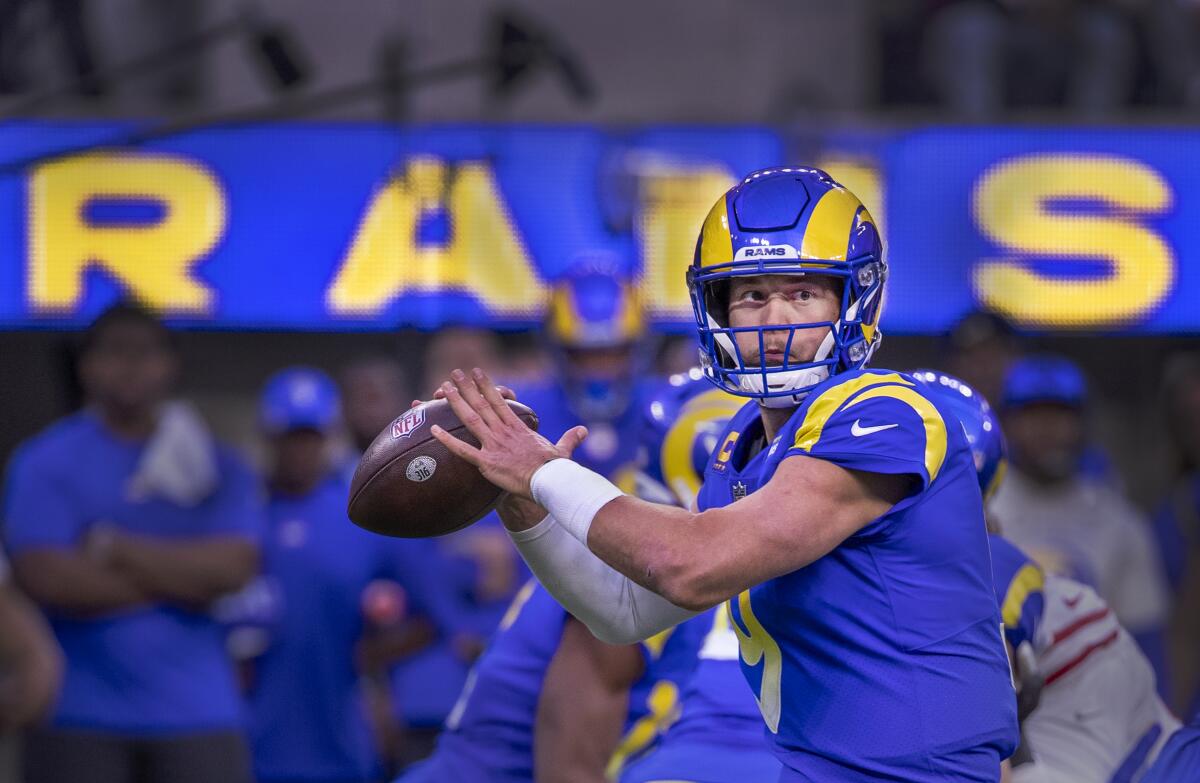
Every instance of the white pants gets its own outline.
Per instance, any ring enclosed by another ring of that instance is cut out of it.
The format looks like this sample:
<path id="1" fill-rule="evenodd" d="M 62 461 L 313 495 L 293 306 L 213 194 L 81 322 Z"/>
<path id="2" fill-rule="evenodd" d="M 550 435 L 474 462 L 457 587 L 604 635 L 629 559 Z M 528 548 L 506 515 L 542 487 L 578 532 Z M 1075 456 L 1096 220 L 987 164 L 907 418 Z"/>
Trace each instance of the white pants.
<path id="1" fill-rule="evenodd" d="M 1025 720 L 1023 728 L 1035 761 L 1013 770 L 1013 783 L 1106 783 L 1145 733 L 1156 723 L 1164 729 L 1149 757 L 1153 761 L 1171 733 L 1181 726 L 1157 695 L 1155 678 L 1152 668 L 1131 637 L 1123 631 L 1110 647 L 1095 651 L 1077 667 L 1044 689 L 1037 709 Z"/>

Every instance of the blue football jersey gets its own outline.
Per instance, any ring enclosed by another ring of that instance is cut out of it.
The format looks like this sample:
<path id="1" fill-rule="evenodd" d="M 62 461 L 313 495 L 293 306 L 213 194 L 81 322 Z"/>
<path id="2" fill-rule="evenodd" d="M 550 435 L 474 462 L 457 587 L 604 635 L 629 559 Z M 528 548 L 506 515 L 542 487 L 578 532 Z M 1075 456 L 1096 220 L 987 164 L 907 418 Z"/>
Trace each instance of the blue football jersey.
<path id="1" fill-rule="evenodd" d="M 913 476 L 915 485 L 907 497 L 816 562 L 743 592 L 728 602 L 734 629 L 739 638 L 743 672 L 755 695 L 778 756 L 787 769 L 780 780 L 995 781 L 1001 760 L 1011 754 L 1018 740 L 1015 702 L 994 588 L 980 491 L 966 436 L 909 377 L 895 372 L 858 370 L 840 374 L 814 389 L 771 443 L 765 444 L 757 403 L 750 403 L 731 421 L 709 465 L 699 499 L 700 509 L 729 505 L 768 482 L 782 461 L 794 455 L 818 458 L 857 471 Z"/>
<path id="2" fill-rule="evenodd" d="M 1040 567 L 1012 543 L 998 535 L 989 535 L 989 541 L 995 591 L 1000 606 L 1005 636 L 1015 651 L 1024 641 L 1033 644 L 1036 632 L 1041 620 L 1045 604 L 1044 591 L 1044 575 Z"/>
<path id="3" fill-rule="evenodd" d="M 471 671 L 461 697 L 451 713 L 432 757 L 401 778 L 406 783 L 417 781 L 459 781 L 463 783 L 528 783 L 533 780 L 533 746 L 536 712 L 545 672 L 556 653 L 568 614 L 545 589 L 531 580 L 519 593 L 482 656 Z M 646 659 L 646 672 L 631 690 L 625 734 L 616 752 L 621 761 L 635 756 L 656 739 L 662 725 L 677 709 L 679 684 L 695 664 L 683 643 L 674 643 L 669 632 L 642 643 Z"/>
<path id="4" fill-rule="evenodd" d="M 727 607 L 722 604 L 679 626 L 675 634 L 691 643 L 698 662 L 682 693 L 678 720 L 672 723 L 653 751 L 622 774 L 622 783 L 642 783 L 661 780 L 775 782 L 781 768 L 764 739 L 760 711 L 739 667 L 738 641 L 730 623 Z M 672 503 L 691 507 L 701 484 L 703 472 L 727 422 L 741 410 L 746 401 L 713 387 L 703 376 L 673 378 L 671 385 L 651 401 L 647 413 L 647 440 L 642 461 L 642 486 L 653 486 Z"/>

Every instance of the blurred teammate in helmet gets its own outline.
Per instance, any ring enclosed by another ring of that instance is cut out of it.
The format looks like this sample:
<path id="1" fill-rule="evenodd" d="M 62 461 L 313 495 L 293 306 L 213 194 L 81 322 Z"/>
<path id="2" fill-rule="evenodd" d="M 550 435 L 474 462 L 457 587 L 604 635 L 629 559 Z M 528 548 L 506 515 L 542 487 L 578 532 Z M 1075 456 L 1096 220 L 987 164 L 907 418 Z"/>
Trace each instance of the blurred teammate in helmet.
<path id="1" fill-rule="evenodd" d="M 548 383 L 518 389 L 518 398 L 539 413 L 539 431 L 554 440 L 578 424 L 587 426 L 591 435 L 576 457 L 603 476 L 613 477 L 619 468 L 633 461 L 639 440 L 640 415 L 637 397 L 648 392 L 638 379 L 647 366 L 644 348 L 645 324 L 643 311 L 630 277 L 608 256 L 578 260 L 553 284 L 545 326 L 545 340 L 554 359 L 557 376 Z"/>

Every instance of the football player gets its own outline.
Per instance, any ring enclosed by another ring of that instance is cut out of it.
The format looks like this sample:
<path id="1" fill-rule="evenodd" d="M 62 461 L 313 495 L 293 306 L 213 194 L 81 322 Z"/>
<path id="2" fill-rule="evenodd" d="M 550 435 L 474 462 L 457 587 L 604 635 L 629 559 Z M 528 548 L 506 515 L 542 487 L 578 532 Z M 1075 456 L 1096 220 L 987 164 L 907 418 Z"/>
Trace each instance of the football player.
<path id="1" fill-rule="evenodd" d="M 1141 755 L 1150 762 L 1179 725 L 1158 696 L 1153 669 L 1130 634 L 1121 627 L 1110 609 L 1091 588 L 1065 577 L 1044 573 L 1031 559 L 1003 537 L 990 535 L 994 579 L 1008 642 L 1017 655 L 1017 667 L 1022 683 L 1022 728 L 1028 751 L 1014 758 L 1014 783 L 1107 782 L 1148 733 L 1154 732 Z M 1004 476 L 1005 448 L 1001 428 L 984 397 L 956 378 L 923 369 L 912 374 L 946 410 L 959 418 L 974 453 L 980 484 L 986 499 L 998 488 Z M 1034 694 L 1025 693 L 1032 681 Z"/>
<path id="2" fill-rule="evenodd" d="M 966 436 L 910 376 L 866 368 L 881 339 L 878 327 L 886 268 L 875 222 L 857 198 L 818 169 L 782 168 L 749 174 L 718 201 L 704 221 L 689 279 L 706 374 L 719 388 L 753 399 L 731 420 L 707 469 L 694 512 L 638 500 L 569 458 L 587 432 L 575 427 L 554 445 L 518 421 L 483 370 L 454 372 L 443 388 L 452 407 L 480 442 L 478 449 L 435 427 L 432 432 L 452 452 L 471 462 L 511 496 L 501 516 L 541 583 L 602 639 L 621 643 L 646 638 L 727 599 L 744 669 L 783 766 L 782 780 L 996 780 L 1017 739 L 1015 704 L 992 581 L 981 497 Z"/>
<path id="3" fill-rule="evenodd" d="M 765 741 L 758 706 L 739 669 L 738 641 L 723 603 L 682 624 L 675 632 L 695 639 L 696 667 L 681 690 L 677 717 L 648 754 L 630 764 L 620 776 L 621 783 L 653 783 L 666 780 L 693 783 L 772 783 L 779 778 L 780 765 Z M 645 499 L 691 508 L 701 483 L 704 469 L 729 418 L 736 414 L 744 402 L 706 382 L 699 368 L 670 379 L 676 394 L 664 397 L 649 409 L 645 454 L 640 455 L 636 495 Z"/>
<path id="4" fill-rule="evenodd" d="M 648 746 L 676 707 L 680 682 L 695 665 L 695 640 L 668 630 L 637 644 L 609 645 L 597 639 L 543 588 L 532 581 L 520 591 L 472 672 L 431 757 L 400 778 L 405 783 L 432 781 L 551 783 L 599 783 Z M 629 366 L 641 328 L 641 314 L 629 283 L 611 269 L 590 265 L 573 269 L 556 288 L 548 328 L 561 350 L 566 382 L 532 389 L 522 396 L 537 405 L 540 431 L 556 439 L 585 419 L 608 427 L 611 442 L 589 452 L 581 450 L 579 458 L 599 473 L 615 474 L 623 462 L 633 461 L 640 442 L 642 408 L 632 403 L 639 384 Z"/>
<path id="5" fill-rule="evenodd" d="M 601 256 L 578 259 L 552 286 L 545 326 L 545 342 L 553 358 L 557 376 L 540 384 L 521 385 L 518 389 L 520 400 L 538 412 L 541 431 L 563 433 L 580 424 L 587 427 L 592 436 L 577 456 L 601 475 L 612 476 L 633 461 L 640 442 L 641 413 L 646 395 L 652 394 L 659 381 L 640 382 L 645 370 L 644 313 L 631 279 L 611 258 Z"/>

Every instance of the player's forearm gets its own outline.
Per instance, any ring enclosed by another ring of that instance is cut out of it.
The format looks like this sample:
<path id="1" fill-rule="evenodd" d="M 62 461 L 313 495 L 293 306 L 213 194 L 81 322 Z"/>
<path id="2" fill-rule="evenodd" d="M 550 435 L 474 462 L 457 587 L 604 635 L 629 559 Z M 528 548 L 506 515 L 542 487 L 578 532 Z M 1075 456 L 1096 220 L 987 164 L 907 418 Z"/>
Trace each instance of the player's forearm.
<path id="1" fill-rule="evenodd" d="M 51 549 L 26 551 L 12 561 L 18 583 L 28 596 L 41 606 L 65 613 L 84 617 L 100 615 L 146 603 L 151 599 L 131 578 L 91 559 L 80 551 Z"/>
<path id="2" fill-rule="evenodd" d="M 115 567 L 129 574 L 142 589 L 155 596 L 193 606 L 203 606 L 223 595 L 239 589 L 249 582 L 258 571 L 258 549 L 251 541 L 235 536 L 224 536 L 183 541 L 162 541 L 144 537 L 121 534 L 113 544 L 109 557 Z"/>
<path id="3" fill-rule="evenodd" d="M 637 646 L 611 647 L 595 640 L 579 623 L 568 620 L 558 648 L 547 669 L 537 707 L 534 740 L 535 780 L 539 783 L 603 783 L 608 761 L 617 746 L 628 711 L 629 689 L 644 673 L 644 660 Z"/>
<path id="4" fill-rule="evenodd" d="M 601 560 L 552 517 L 548 516 L 535 527 L 512 533 L 516 547 L 542 585 L 573 615 L 584 623 L 597 638 L 611 644 L 627 644 L 640 641 L 691 617 L 696 613 L 670 603 L 667 599 L 636 583 Z"/>
<path id="5" fill-rule="evenodd" d="M 675 605 L 700 612 L 751 584 L 746 577 L 757 575 L 755 561 L 771 560 L 746 552 L 745 525 L 731 524 L 724 509 L 695 513 L 675 507 L 645 502 L 624 494 L 604 478 L 569 460 L 556 460 L 544 465 L 534 476 L 531 488 L 532 494 L 568 532 L 619 573 Z"/>
<path id="6" fill-rule="evenodd" d="M 743 542 L 725 539 L 720 510 L 696 513 L 675 507 L 649 503 L 627 495 L 609 503 L 597 513 L 587 536 L 588 548 L 617 571 L 676 605 L 697 612 L 705 610 L 745 588 L 754 575 L 738 565 L 737 555 Z"/>

